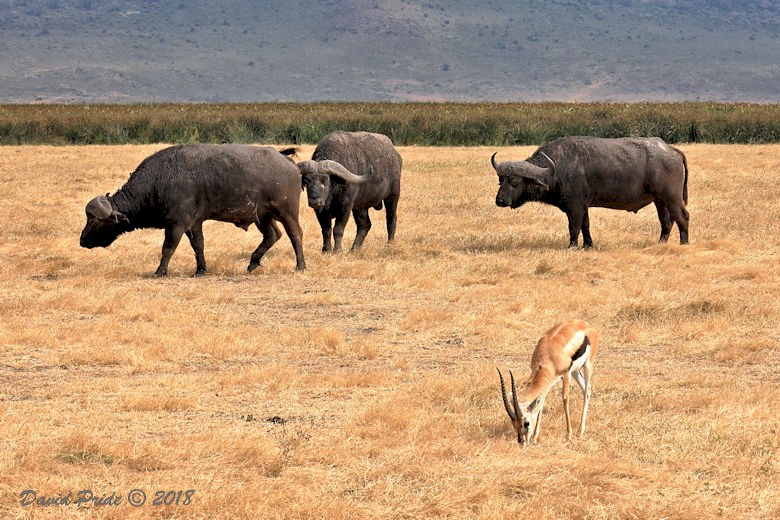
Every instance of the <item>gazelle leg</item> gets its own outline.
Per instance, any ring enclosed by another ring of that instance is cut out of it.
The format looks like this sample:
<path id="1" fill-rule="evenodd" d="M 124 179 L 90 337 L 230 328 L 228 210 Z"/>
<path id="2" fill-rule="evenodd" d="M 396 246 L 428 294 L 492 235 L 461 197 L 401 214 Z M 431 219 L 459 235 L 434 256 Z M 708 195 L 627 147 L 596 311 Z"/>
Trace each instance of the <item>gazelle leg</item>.
<path id="1" fill-rule="evenodd" d="M 570 373 L 566 372 L 563 377 L 562 397 L 566 423 L 567 429 L 567 440 L 571 440 L 572 430 L 569 405 L 569 394 L 571 378 Z"/>
<path id="2" fill-rule="evenodd" d="M 540 402 L 538 406 L 539 406 L 539 410 L 536 421 L 533 434 L 531 438 L 533 444 L 536 444 L 538 437 L 540 433 L 540 427 L 544 402 Z"/>
<path id="3" fill-rule="evenodd" d="M 583 393 L 584 399 L 580 429 L 580 436 L 584 435 L 589 402 L 591 394 L 591 383 L 592 365 L 589 359 L 583 366 L 581 370 L 582 376 L 584 380 Z"/>
<path id="4" fill-rule="evenodd" d="M 582 372 L 582 369 L 579 370 L 572 373 L 572 374 L 583 392 L 585 392 L 586 387 Z"/>

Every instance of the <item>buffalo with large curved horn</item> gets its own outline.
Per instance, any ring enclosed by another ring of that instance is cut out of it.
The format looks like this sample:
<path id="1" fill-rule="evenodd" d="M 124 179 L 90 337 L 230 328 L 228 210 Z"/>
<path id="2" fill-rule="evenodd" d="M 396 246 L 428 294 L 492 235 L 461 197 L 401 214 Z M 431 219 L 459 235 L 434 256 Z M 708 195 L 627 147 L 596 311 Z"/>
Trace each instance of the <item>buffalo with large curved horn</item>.
<path id="1" fill-rule="evenodd" d="M 344 230 L 351 215 L 355 219 L 357 230 L 351 250 L 356 250 L 361 247 L 372 225 L 369 213 L 369 209 L 380 210 L 385 208 L 388 242 L 394 241 L 397 218 L 397 207 L 400 194 L 400 184 L 402 159 L 387 136 L 377 133 L 336 131 L 328 134 L 319 141 L 310 161 L 301 161 L 298 165 L 302 178 L 302 184 L 307 193 L 308 203 L 315 213 L 322 232 L 322 252 L 341 251 Z"/>
<path id="2" fill-rule="evenodd" d="M 656 137 L 643 137 L 608 139 L 583 136 L 569 136 L 548 143 L 537 149 L 527 160 L 497 162 L 493 153 L 491 163 L 499 178 L 500 186 L 495 200 L 497 206 L 517 208 L 528 202 L 541 202 L 558 208 L 568 216 L 569 247 L 576 247 L 581 232 L 585 249 L 593 246 L 590 230 L 589 207 L 599 207 L 636 212 L 651 203 L 655 204 L 661 226 L 660 242 L 668 241 L 672 226 L 676 223 L 679 229 L 681 244 L 687 244 L 689 235 L 689 213 L 686 208 L 688 197 L 688 169 L 686 157 L 681 151 Z"/>
<path id="3" fill-rule="evenodd" d="M 136 169 L 122 188 L 113 195 L 98 196 L 89 201 L 85 208 L 87 221 L 80 237 L 80 245 L 85 248 L 108 247 L 122 234 L 140 228 L 165 229 L 165 235 L 160 262 L 154 275 L 167 276 L 169 262 L 182 237 L 187 236 L 195 254 L 197 277 L 206 273 L 204 249 L 203 222 L 209 220 L 229 222 L 244 230 L 254 224 L 264 237 L 252 255 L 247 270 L 251 272 L 258 267 L 265 254 L 283 235 L 276 223 L 281 223 L 289 238 L 296 256 L 296 270 L 305 269 L 302 240 L 302 230 L 298 221 L 301 183 L 299 170 L 287 156 L 295 149 L 286 149 L 284 154 L 272 148 L 233 144 L 215 145 L 187 144 L 165 148 L 146 158 Z"/>

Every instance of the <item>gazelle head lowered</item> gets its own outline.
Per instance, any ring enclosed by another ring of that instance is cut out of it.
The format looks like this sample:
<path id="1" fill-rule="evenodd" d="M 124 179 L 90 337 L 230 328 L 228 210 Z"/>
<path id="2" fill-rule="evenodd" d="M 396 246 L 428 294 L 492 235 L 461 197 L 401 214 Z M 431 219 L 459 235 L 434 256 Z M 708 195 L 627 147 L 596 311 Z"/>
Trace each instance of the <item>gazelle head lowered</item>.
<path id="1" fill-rule="evenodd" d="M 553 327 L 541 337 L 531 357 L 531 375 L 519 393 L 514 376 L 510 369 L 511 402 L 507 395 L 505 382 L 501 371 L 497 369 L 499 374 L 503 404 L 517 435 L 518 443 L 526 445 L 537 442 L 540 431 L 541 418 L 546 397 L 551 389 L 559 380 L 563 380 L 562 394 L 567 431 L 567 438 L 571 439 L 572 429 L 569 408 L 569 386 L 573 377 L 582 390 L 584 398 L 580 428 L 580 436 L 584 434 L 591 389 L 590 383 L 593 367 L 593 360 L 598 350 L 599 333 L 583 320 L 568 320 Z"/>
<path id="2" fill-rule="evenodd" d="M 518 403 L 517 391 L 514 377 L 512 371 L 509 370 L 512 396 L 511 405 L 507 395 L 504 380 L 500 370 L 497 369 L 499 375 L 503 401 L 505 409 L 517 434 L 518 443 L 528 445 L 532 436 L 535 431 L 540 410 L 538 397 L 529 403 Z"/>

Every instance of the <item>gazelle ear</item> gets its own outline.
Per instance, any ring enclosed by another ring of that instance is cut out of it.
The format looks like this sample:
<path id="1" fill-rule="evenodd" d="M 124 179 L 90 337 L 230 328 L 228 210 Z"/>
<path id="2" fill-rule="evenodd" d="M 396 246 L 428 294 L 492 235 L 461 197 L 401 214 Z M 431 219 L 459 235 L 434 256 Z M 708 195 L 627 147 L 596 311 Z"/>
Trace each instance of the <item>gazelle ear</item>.
<path id="1" fill-rule="evenodd" d="M 540 400 L 540 397 L 538 397 L 532 401 L 529 406 L 529 412 L 534 412 L 534 411 L 538 405 Z"/>

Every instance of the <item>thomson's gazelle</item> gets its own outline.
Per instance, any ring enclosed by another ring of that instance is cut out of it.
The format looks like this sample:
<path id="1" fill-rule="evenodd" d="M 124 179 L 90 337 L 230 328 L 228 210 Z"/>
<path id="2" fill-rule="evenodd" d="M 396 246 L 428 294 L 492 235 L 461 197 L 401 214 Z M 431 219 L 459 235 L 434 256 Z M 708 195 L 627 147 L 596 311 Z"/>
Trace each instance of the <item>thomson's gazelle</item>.
<path id="1" fill-rule="evenodd" d="M 504 406 L 518 435 L 518 443 L 536 443 L 539 435 L 541 416 L 546 396 L 559 379 L 563 379 L 562 395 L 567 429 L 567 438 L 571 440 L 572 430 L 568 399 L 570 383 L 573 376 L 582 389 L 584 398 L 580 428 L 580 436 L 584 434 L 591 389 L 592 364 L 598 347 L 599 333 L 583 320 L 569 320 L 553 327 L 541 337 L 532 355 L 531 362 L 531 374 L 522 393 L 518 395 L 513 374 L 510 369 L 512 397 L 512 406 L 508 400 L 503 377 L 498 369 Z"/>

